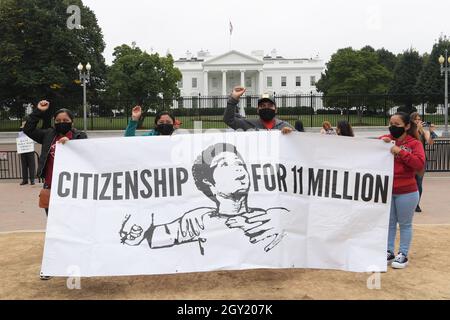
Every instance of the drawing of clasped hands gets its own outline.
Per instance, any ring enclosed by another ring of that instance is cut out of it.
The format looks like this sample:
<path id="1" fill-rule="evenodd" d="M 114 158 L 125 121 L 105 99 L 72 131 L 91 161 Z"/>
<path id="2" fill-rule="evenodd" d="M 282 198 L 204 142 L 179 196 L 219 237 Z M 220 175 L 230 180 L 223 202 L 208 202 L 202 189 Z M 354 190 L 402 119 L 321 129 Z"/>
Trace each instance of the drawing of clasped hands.
<path id="1" fill-rule="evenodd" d="M 130 221 L 131 215 L 127 214 L 125 217 L 120 230 L 119 233 L 121 239 L 121 243 L 131 246 L 136 246 L 140 245 L 145 238 L 145 234 L 148 229 L 153 225 L 153 213 L 152 216 L 150 226 L 146 226 L 142 223 L 135 221 Z M 144 224 L 148 225 L 148 223 Z"/>
<path id="2" fill-rule="evenodd" d="M 285 234 L 282 221 L 284 217 L 290 211 L 284 208 L 273 208 L 266 211 L 255 211 L 229 218 L 226 222 L 226 225 L 230 228 L 237 228 L 242 229 L 247 237 L 249 237 L 249 241 L 253 244 L 257 243 L 266 239 L 271 238 L 269 243 L 263 249 L 268 252 L 281 242 Z"/>

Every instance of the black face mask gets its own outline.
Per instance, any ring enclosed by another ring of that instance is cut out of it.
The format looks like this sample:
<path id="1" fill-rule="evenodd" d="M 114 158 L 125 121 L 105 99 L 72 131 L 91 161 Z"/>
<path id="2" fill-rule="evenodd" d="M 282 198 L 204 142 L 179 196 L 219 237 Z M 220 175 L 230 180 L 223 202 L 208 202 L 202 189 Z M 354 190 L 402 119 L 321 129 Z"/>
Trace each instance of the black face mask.
<path id="1" fill-rule="evenodd" d="M 174 132 L 174 128 L 173 124 L 158 124 L 155 130 L 159 132 L 162 135 L 170 135 Z"/>
<path id="2" fill-rule="evenodd" d="M 264 121 L 270 121 L 274 119 L 275 117 L 275 110 L 267 108 L 262 108 L 264 109 L 259 109 L 259 114 L 260 118 Z"/>
<path id="3" fill-rule="evenodd" d="M 402 136 L 405 132 L 405 128 L 403 127 L 396 127 L 398 126 L 391 125 L 389 128 L 390 134 L 396 139 L 397 139 Z"/>
<path id="4" fill-rule="evenodd" d="M 65 123 L 59 123 L 55 124 L 55 128 L 57 132 L 58 133 L 64 135 L 68 133 L 72 128 L 72 123 L 68 123 L 64 122 Z"/>

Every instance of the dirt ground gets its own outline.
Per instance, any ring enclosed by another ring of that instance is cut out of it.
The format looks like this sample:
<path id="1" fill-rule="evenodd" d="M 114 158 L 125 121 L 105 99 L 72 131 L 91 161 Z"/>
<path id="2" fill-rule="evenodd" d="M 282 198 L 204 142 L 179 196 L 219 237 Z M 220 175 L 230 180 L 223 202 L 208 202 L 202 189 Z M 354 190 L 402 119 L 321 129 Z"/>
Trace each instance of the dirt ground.
<path id="1" fill-rule="evenodd" d="M 44 233 L 18 233 L 0 235 L 0 262 L 2 273 L 0 280 L 0 299 L 184 299 L 329 299 L 450 299 L 450 250 L 447 249 L 450 242 L 450 225 L 414 225 L 415 234 L 410 255 L 410 265 L 405 270 L 394 270 L 389 268 L 387 273 L 380 274 L 380 289 L 367 289 L 368 273 L 355 273 L 336 271 L 303 269 L 227 271 L 185 274 L 149 276 L 94 278 L 82 278 L 80 290 L 69 290 L 66 284 L 67 278 L 54 278 L 48 281 L 40 281 L 39 275 L 44 239 Z"/>
<path id="2" fill-rule="evenodd" d="M 39 231 L 45 229 L 45 215 L 42 209 L 37 208 L 37 198 L 40 186 L 32 186 L 18 187 L 18 181 L 0 184 L 0 269 L 0 299 L 201 299 L 225 300 L 232 299 L 248 299 L 252 300 L 277 299 L 450 299 L 450 251 L 448 247 L 450 240 L 450 174 L 440 175 L 427 174 L 424 181 L 424 196 L 421 202 L 423 213 L 415 216 L 414 235 L 410 255 L 410 265 L 405 270 L 394 270 L 389 268 L 387 273 L 380 274 L 380 289 L 367 289 L 367 279 L 375 276 L 368 273 L 356 273 L 336 271 L 303 269 L 226 271 L 186 274 L 126 277 L 85 278 L 81 279 L 81 290 L 69 290 L 66 284 L 67 278 L 54 278 L 49 281 L 41 281 L 39 277 L 44 241 L 44 233 Z"/>

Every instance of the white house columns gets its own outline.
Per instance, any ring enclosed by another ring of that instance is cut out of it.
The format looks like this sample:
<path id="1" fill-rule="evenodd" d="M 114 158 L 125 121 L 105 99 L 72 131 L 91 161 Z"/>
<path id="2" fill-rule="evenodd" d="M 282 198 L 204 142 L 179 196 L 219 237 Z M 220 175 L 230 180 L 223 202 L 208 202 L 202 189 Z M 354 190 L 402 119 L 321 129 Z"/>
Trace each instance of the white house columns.
<path id="1" fill-rule="evenodd" d="M 204 96 L 208 96 L 209 92 L 208 91 L 209 82 L 207 81 L 209 81 L 208 76 L 208 71 L 204 71 L 204 79 L 203 83 L 204 85 L 203 94 Z"/>
<path id="2" fill-rule="evenodd" d="M 226 70 L 222 70 L 222 95 L 225 96 L 227 95 L 227 75 L 226 77 L 227 72 Z"/>
<path id="3" fill-rule="evenodd" d="M 263 70 L 258 70 L 258 94 L 261 95 L 263 94 L 264 83 Z"/>

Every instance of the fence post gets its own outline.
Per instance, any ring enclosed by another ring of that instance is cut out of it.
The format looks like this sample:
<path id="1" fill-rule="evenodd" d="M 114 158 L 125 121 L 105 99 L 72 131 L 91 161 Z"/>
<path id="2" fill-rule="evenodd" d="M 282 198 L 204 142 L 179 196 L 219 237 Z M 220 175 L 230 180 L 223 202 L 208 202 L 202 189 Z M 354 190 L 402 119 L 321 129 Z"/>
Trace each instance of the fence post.
<path id="1" fill-rule="evenodd" d="M 90 105 L 89 111 L 90 109 L 91 124 L 91 130 L 94 130 L 94 124 L 92 112 L 92 105 Z"/>
<path id="2" fill-rule="evenodd" d="M 385 94 L 384 97 L 384 121 L 385 119 L 384 123 L 386 127 L 388 123 L 388 117 L 387 113 L 388 115 L 387 106 L 387 94 Z"/>
<path id="3" fill-rule="evenodd" d="M 313 127 L 313 115 L 315 112 L 313 104 L 313 94 L 311 90 L 310 93 L 310 105 L 312 112 L 310 116 L 310 127 Z"/>

